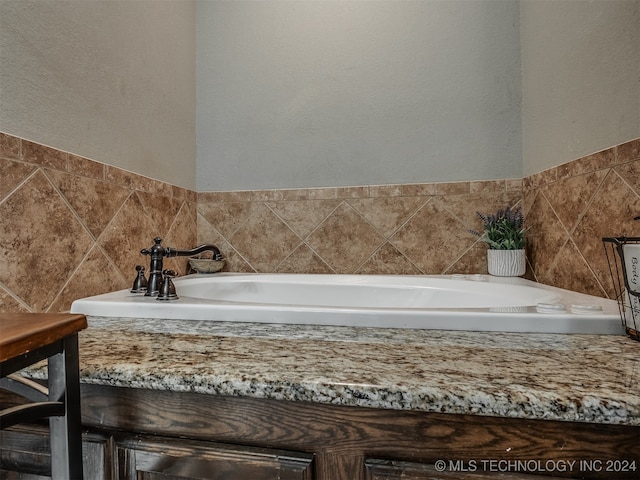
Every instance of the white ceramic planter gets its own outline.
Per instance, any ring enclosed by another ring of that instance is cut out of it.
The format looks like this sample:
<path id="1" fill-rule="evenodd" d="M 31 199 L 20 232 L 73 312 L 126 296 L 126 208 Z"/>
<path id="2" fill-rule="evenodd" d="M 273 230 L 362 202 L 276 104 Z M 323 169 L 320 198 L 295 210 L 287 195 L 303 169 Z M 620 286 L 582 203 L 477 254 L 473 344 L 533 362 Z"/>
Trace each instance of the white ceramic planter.
<path id="1" fill-rule="evenodd" d="M 487 251 L 488 267 L 489 274 L 496 276 L 522 276 L 526 271 L 526 258 L 524 249 L 514 250 L 498 250 L 490 249 Z"/>

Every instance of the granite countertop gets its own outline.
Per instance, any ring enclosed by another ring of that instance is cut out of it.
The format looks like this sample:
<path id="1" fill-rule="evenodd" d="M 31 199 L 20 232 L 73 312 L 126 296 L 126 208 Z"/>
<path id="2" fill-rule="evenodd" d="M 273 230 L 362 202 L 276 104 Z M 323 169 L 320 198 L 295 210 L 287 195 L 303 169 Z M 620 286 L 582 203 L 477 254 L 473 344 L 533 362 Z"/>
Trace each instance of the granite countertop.
<path id="1" fill-rule="evenodd" d="M 618 424 L 640 425 L 640 343 L 625 336 L 493 333 L 256 324 L 89 317 L 89 328 L 79 334 L 81 382 L 124 387 L 274 399 L 390 409 Z M 47 374 L 41 366 L 27 373 L 39 379 Z"/>

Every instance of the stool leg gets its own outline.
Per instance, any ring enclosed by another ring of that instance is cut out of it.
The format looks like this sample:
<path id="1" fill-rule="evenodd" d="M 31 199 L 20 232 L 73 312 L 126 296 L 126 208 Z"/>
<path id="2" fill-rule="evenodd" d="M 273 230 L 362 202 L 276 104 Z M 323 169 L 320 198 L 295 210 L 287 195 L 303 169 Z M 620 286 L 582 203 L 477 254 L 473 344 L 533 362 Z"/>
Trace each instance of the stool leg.
<path id="1" fill-rule="evenodd" d="M 50 417 L 51 468 L 52 480 L 83 480 L 82 449 L 82 436 L 80 402 L 78 346 L 77 333 L 63 339 L 63 351 L 49 358 L 48 363 L 48 374 L 49 400 L 54 401 L 64 401 L 65 415 L 57 417 Z"/>

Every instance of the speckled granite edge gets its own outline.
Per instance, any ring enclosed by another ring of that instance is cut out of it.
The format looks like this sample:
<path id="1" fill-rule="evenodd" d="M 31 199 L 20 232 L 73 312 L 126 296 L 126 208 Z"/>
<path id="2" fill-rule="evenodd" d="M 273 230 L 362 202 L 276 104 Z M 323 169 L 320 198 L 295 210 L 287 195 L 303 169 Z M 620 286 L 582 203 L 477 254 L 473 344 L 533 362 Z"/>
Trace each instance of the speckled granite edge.
<path id="1" fill-rule="evenodd" d="M 640 425 L 640 344 L 620 336 L 504 334 L 466 332 L 283 326 L 106 318 L 90 318 L 90 328 L 81 333 L 81 382 L 122 387 L 319 403 L 376 408 L 598 423 Z M 43 367 L 30 370 L 29 375 L 39 379 L 47 375 Z"/>

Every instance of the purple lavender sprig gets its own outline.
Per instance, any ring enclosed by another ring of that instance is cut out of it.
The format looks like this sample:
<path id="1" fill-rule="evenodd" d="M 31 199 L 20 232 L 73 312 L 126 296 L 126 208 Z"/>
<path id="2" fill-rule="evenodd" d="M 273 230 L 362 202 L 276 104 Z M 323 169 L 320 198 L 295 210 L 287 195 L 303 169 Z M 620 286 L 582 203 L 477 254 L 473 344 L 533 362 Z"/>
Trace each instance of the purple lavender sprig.
<path id="1" fill-rule="evenodd" d="M 481 241 L 487 243 L 490 249 L 505 250 L 515 250 L 524 248 L 525 244 L 525 235 L 526 229 L 523 224 L 525 220 L 520 206 L 512 209 L 508 207 L 499 210 L 494 214 L 484 214 L 477 211 L 477 215 L 483 223 L 483 233 L 471 230 L 469 232 L 481 238 Z"/>

